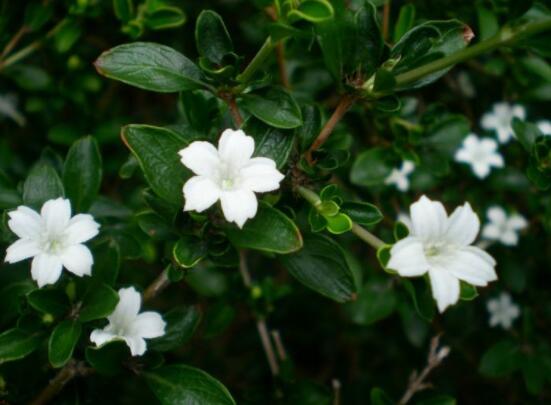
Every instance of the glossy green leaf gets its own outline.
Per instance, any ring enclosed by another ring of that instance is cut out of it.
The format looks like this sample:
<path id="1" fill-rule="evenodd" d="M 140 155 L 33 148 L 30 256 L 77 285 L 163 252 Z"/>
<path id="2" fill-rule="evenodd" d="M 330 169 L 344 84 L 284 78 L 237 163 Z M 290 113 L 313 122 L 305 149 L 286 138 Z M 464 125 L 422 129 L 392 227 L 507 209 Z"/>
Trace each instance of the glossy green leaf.
<path id="1" fill-rule="evenodd" d="M 212 63 L 220 65 L 226 55 L 233 52 L 233 45 L 230 36 L 221 16 L 212 10 L 203 10 L 197 18 L 195 34 L 196 45 L 200 55 L 206 58 Z"/>
<path id="2" fill-rule="evenodd" d="M 416 10 L 414 5 L 410 3 L 403 5 L 400 9 L 398 19 L 394 27 L 394 32 L 393 39 L 394 37 L 394 42 L 398 42 L 406 32 L 408 32 L 413 26 L 415 19 Z"/>
<path id="3" fill-rule="evenodd" d="M 369 226 L 375 225 L 380 222 L 383 218 L 381 211 L 374 205 L 369 203 L 361 202 L 346 202 L 340 206 L 340 211 L 350 217 L 352 221 L 360 225 Z"/>
<path id="4" fill-rule="evenodd" d="M 100 374 L 106 376 L 112 376 L 116 375 L 122 371 L 123 367 L 122 363 L 130 357 L 130 353 L 128 347 L 124 341 L 119 340 L 109 342 L 98 348 L 90 347 L 86 348 L 85 353 L 86 361 Z"/>
<path id="5" fill-rule="evenodd" d="M 334 14 L 334 10 L 329 1 L 325 0 L 302 0 L 299 4 L 297 8 L 293 9 L 288 13 L 287 17 L 291 19 L 302 19 L 313 23 L 317 23 L 332 19 Z"/>
<path id="6" fill-rule="evenodd" d="M 255 147 L 254 156 L 261 157 L 266 157 L 275 161 L 278 169 L 283 168 L 287 162 L 291 153 L 294 143 L 294 136 L 292 132 L 272 127 L 257 119 L 252 117 L 247 120 L 243 126 L 243 130 L 249 135 L 253 137 L 255 141 Z"/>
<path id="7" fill-rule="evenodd" d="M 369 325 L 386 318 L 394 312 L 398 301 L 393 287 L 388 281 L 384 282 L 380 281 L 370 281 L 359 291 L 357 299 L 346 306 L 347 313 L 353 322 L 362 325 Z"/>
<path id="8" fill-rule="evenodd" d="M 48 347 L 48 357 L 51 365 L 55 368 L 61 367 L 69 361 L 72 355 L 81 333 L 81 323 L 75 320 L 65 320 L 56 326 L 49 338 Z"/>
<path id="9" fill-rule="evenodd" d="M 64 189 L 63 184 L 57 172 L 50 164 L 43 162 L 39 162 L 31 169 L 23 185 L 23 201 L 25 205 L 38 209 L 48 200 L 64 196 Z"/>
<path id="10" fill-rule="evenodd" d="M 325 219 L 327 223 L 327 230 L 334 234 L 341 234 L 349 231 L 352 229 L 353 223 L 349 216 L 344 214 L 340 213 L 333 216 L 326 216 Z"/>
<path id="11" fill-rule="evenodd" d="M 280 88 L 273 87 L 267 90 L 257 93 L 251 93 L 243 95 L 241 101 L 240 105 L 254 116 L 267 124 L 277 128 L 288 129 L 296 128 L 302 124 L 302 116 L 301 111 L 297 103 L 291 95 L 291 94 Z"/>
<path id="12" fill-rule="evenodd" d="M 131 19 L 134 12 L 134 7 L 133 0 L 113 0 L 113 6 L 114 12 L 117 18 L 124 22 L 128 22 Z"/>
<path id="13" fill-rule="evenodd" d="M 352 44 L 355 48 L 354 60 L 355 68 L 363 73 L 368 77 L 372 74 L 380 62 L 384 47 L 384 43 L 377 18 L 377 9 L 371 2 L 366 0 L 360 9 L 356 12 L 355 19 L 356 34 L 355 37 L 355 43 Z"/>
<path id="14" fill-rule="evenodd" d="M 145 22 L 147 27 L 153 30 L 158 30 L 174 28 L 178 27 L 186 23 L 187 17 L 183 10 L 181 8 L 172 6 L 163 6 L 157 8 L 153 11 L 146 14 Z"/>
<path id="15" fill-rule="evenodd" d="M 476 287 L 465 282 L 461 282 L 460 289 L 460 299 L 464 301 L 469 301 L 473 300 L 479 295 Z"/>
<path id="16" fill-rule="evenodd" d="M 159 338 L 153 339 L 148 342 L 148 349 L 160 351 L 168 351 L 176 349 L 180 347 L 188 341 L 193 335 L 201 319 L 201 314 L 196 307 L 191 306 L 189 307 L 182 307 L 174 308 L 165 314 L 163 314 L 163 318 L 167 324 L 165 331 L 165 335 Z"/>
<path id="17" fill-rule="evenodd" d="M 181 267 L 188 268 L 192 268 L 207 255 L 207 246 L 201 239 L 190 236 L 184 236 L 177 241 L 173 249 L 173 258 Z"/>
<path id="18" fill-rule="evenodd" d="M 119 300 L 118 293 L 106 284 L 102 284 L 93 287 L 83 299 L 82 307 L 79 314 L 79 320 L 82 322 L 87 322 L 92 320 L 105 318 L 113 312 Z"/>
<path id="19" fill-rule="evenodd" d="M 385 178 L 389 175 L 393 167 L 393 163 L 387 149 L 380 147 L 375 147 L 361 153 L 357 157 L 352 166 L 350 173 L 350 179 L 352 183 L 362 186 L 371 186 L 381 184 L 383 183 Z"/>
<path id="20" fill-rule="evenodd" d="M 61 291 L 56 289 L 38 289 L 31 292 L 27 295 L 27 301 L 31 307 L 46 314 L 50 314 L 55 317 L 61 317 L 69 311 L 70 304 L 67 295 Z"/>
<path id="21" fill-rule="evenodd" d="M 20 359 L 25 357 L 37 349 L 41 342 L 42 338 L 42 334 L 38 332 L 29 332 L 15 328 L 7 330 L 0 334 L 0 364 Z"/>
<path id="22" fill-rule="evenodd" d="M 502 377 L 510 374 L 521 366 L 521 347 L 516 343 L 510 340 L 502 340 L 488 349 L 483 355 L 480 361 L 479 370 L 482 375 L 490 377 Z"/>

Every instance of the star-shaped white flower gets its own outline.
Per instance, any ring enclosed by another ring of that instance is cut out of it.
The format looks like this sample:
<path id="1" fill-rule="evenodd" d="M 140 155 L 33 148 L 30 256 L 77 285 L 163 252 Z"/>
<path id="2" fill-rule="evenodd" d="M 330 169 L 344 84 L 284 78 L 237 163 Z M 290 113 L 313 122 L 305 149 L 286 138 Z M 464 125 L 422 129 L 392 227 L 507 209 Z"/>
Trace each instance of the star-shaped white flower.
<path id="1" fill-rule="evenodd" d="M 384 183 L 388 185 L 392 184 L 396 186 L 398 190 L 404 192 L 408 190 L 410 185 L 408 176 L 413 172 L 415 166 L 413 162 L 405 160 L 402 164 L 400 168 L 396 168 L 392 169 L 391 173 L 386 177 Z"/>
<path id="2" fill-rule="evenodd" d="M 139 313 L 141 306 L 141 295 L 132 287 L 127 288 L 121 288 L 118 293 L 119 295 L 119 301 L 113 313 L 107 317 L 109 323 L 105 328 L 93 330 L 90 336 L 90 340 L 98 346 L 114 340 L 124 340 L 131 352 L 132 356 L 141 356 L 147 351 L 147 345 L 145 339 L 157 338 L 165 334 L 166 323 L 160 314 L 156 312 L 150 311 Z"/>
<path id="3" fill-rule="evenodd" d="M 488 112 L 484 114 L 481 120 L 481 126 L 487 130 L 492 130 L 496 132 L 500 143 L 507 143 L 514 135 L 512 127 L 512 122 L 515 117 L 524 120 L 526 116 L 526 112 L 523 106 L 517 105 L 511 105 L 505 102 L 504 102 L 494 104 L 492 112 Z"/>
<path id="4" fill-rule="evenodd" d="M 474 242 L 480 227 L 479 219 L 468 203 L 456 208 L 449 218 L 444 207 L 440 202 L 432 201 L 423 195 L 419 200 L 411 205 L 410 214 L 412 222 L 409 236 L 399 241 L 392 247 L 390 252 L 391 256 L 387 267 L 398 272 L 400 276 L 409 277 L 421 276 L 428 273 L 433 294 L 440 312 L 444 311 L 447 307 L 456 303 L 460 296 L 460 280 L 476 286 L 486 286 L 488 282 L 496 280 L 497 276 L 494 268 L 496 263 L 492 257 L 480 248 L 470 245 Z"/>
<path id="5" fill-rule="evenodd" d="M 521 214 L 513 214 L 509 217 L 504 209 L 497 206 L 495 206 L 488 209 L 487 216 L 490 222 L 483 227 L 482 233 L 482 237 L 489 240 L 496 240 L 507 246 L 514 246 L 518 244 L 519 237 L 518 233 L 529 225 L 527 221 Z"/>
<path id="6" fill-rule="evenodd" d="M 464 140 L 461 147 L 455 154 L 455 161 L 466 163 L 470 165 L 474 173 L 478 178 L 482 179 L 488 176 L 491 170 L 491 167 L 495 167 L 499 168 L 504 166 L 504 162 L 503 158 L 498 151 L 498 145 L 495 140 L 488 138 L 478 138 L 475 134 L 471 133 Z"/>
<path id="7" fill-rule="evenodd" d="M 219 140 L 217 150 L 211 143 L 203 141 L 195 141 L 179 152 L 182 163 L 196 174 L 185 183 L 183 190 L 185 201 L 184 211 L 194 211 L 201 212 L 207 209 L 220 200 L 223 213 L 227 221 L 235 223 L 241 228 L 248 219 L 252 218 L 256 215 L 258 204 L 255 193 L 272 191 L 278 189 L 284 175 L 277 170 L 275 162 L 271 159 L 263 157 L 252 157 L 255 147 L 254 139 L 240 130 L 225 129 Z"/>
<path id="8" fill-rule="evenodd" d="M 40 214 L 27 206 L 20 206 L 15 210 L 8 213 L 9 219 L 8 226 L 20 239 L 8 247 L 5 261 L 11 263 L 18 262 L 33 257 L 31 268 L 31 276 L 37 283 L 39 287 L 57 282 L 64 267 L 70 272 L 78 276 L 90 275 L 93 263 L 93 257 L 90 251 L 83 243 L 98 235 L 100 225 L 88 214 L 78 214 L 71 218 L 71 205 L 68 199 L 59 198 L 44 202 Z"/>
<path id="9" fill-rule="evenodd" d="M 538 121 L 537 124 L 536 124 L 538 128 L 543 135 L 551 135 L 551 121 L 547 120 L 540 120 L 542 121 Z"/>
<path id="10" fill-rule="evenodd" d="M 520 310 L 519 306 L 512 302 L 511 296 L 503 291 L 499 297 L 492 299 L 487 302 L 487 309 L 490 314 L 490 318 L 489 323 L 492 328 L 499 325 L 506 329 L 510 329 L 514 320 L 520 316 Z"/>

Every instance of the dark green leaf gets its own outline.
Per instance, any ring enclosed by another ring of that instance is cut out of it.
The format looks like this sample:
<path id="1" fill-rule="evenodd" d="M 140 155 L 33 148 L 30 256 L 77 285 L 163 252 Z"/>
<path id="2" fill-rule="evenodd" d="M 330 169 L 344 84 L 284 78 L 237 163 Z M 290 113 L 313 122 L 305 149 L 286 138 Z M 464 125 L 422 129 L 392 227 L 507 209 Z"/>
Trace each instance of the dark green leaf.
<path id="1" fill-rule="evenodd" d="M 354 162 L 350 174 L 350 179 L 352 183 L 362 186 L 370 186 L 384 183 L 385 178 L 389 175 L 393 167 L 393 163 L 387 149 L 380 147 L 376 147 L 360 153 Z"/>
<path id="2" fill-rule="evenodd" d="M 0 334 L 0 364 L 20 359 L 28 355 L 38 348 L 42 339 L 41 333 L 32 333 L 15 328 L 14 329 L 10 329 Z"/>
<path id="3" fill-rule="evenodd" d="M 181 8 L 172 6 L 164 6 L 156 8 L 154 11 L 147 13 L 145 21 L 147 27 L 153 30 L 157 30 L 168 29 L 178 27 L 184 24 L 187 20 L 187 16 Z"/>
<path id="4" fill-rule="evenodd" d="M 514 131 L 516 137 L 527 152 L 531 152 L 535 143 L 537 137 L 542 135 L 540 131 L 536 125 L 528 122 L 523 121 L 515 117 L 512 122 L 512 127 Z"/>
<path id="5" fill-rule="evenodd" d="M 206 58 L 211 62 L 220 66 L 224 57 L 228 54 L 233 52 L 233 45 L 230 36 L 220 15 L 211 10 L 203 10 L 197 18 L 195 34 L 196 45 L 200 55 Z"/>
<path id="6" fill-rule="evenodd" d="M 326 0 L 304 0 L 299 3 L 297 8 L 293 9 L 288 13 L 287 17 L 291 19 L 302 19 L 313 23 L 317 23 L 332 19 L 334 12 L 333 8 L 330 3 Z"/>
<path id="7" fill-rule="evenodd" d="M 295 128 L 302 125 L 302 117 L 300 108 L 292 96 L 283 89 L 274 87 L 256 94 L 250 93 L 242 96 L 241 106 L 248 111 L 254 116 L 267 124 L 277 128 L 288 129 Z"/>
<path id="8" fill-rule="evenodd" d="M 113 376 L 121 372 L 123 368 L 122 365 L 123 361 L 130 357 L 130 352 L 125 342 L 119 340 L 106 343 L 106 344 L 99 348 L 88 347 L 85 351 L 85 357 L 88 362 L 99 374 L 107 376 Z"/>
<path id="9" fill-rule="evenodd" d="M 244 131 L 255 139 L 255 149 L 254 156 L 270 158 L 276 162 L 276 166 L 280 169 L 284 167 L 289 157 L 293 147 L 294 141 L 294 136 L 292 132 L 287 131 L 269 126 L 254 117 L 250 117 L 243 126 Z"/>
<path id="10" fill-rule="evenodd" d="M 173 258 L 181 267 L 188 268 L 192 268 L 207 255 L 207 246 L 201 239 L 190 236 L 184 236 L 178 240 L 173 249 Z"/>
<path id="11" fill-rule="evenodd" d="M 113 4 L 114 12 L 117 18 L 124 22 L 128 22 L 132 17 L 134 10 L 133 0 L 113 0 Z"/>
<path id="12" fill-rule="evenodd" d="M 366 226 L 371 226 L 376 224 L 380 222 L 383 218 L 381 211 L 374 205 L 369 203 L 359 202 L 346 202 L 340 206 L 341 212 L 349 216 L 355 223 Z"/>
<path id="13" fill-rule="evenodd" d="M 70 303 L 66 294 L 61 291 L 52 289 L 39 289 L 33 291 L 26 296 L 29 303 L 33 308 L 46 314 L 50 314 L 55 317 L 60 317 L 68 312 Z"/>
<path id="14" fill-rule="evenodd" d="M 482 357 L 479 367 L 480 374 L 490 377 L 502 377 L 510 374 L 521 366 L 521 357 L 520 346 L 515 342 L 508 340 L 503 340 L 493 346 L 486 351 Z"/>
<path id="15" fill-rule="evenodd" d="M 160 351 L 168 351 L 179 348 L 189 340 L 193 335 L 200 321 L 201 315 L 196 307 L 181 307 L 179 308 L 175 308 L 163 315 L 163 319 L 166 321 L 167 325 L 164 336 L 154 339 L 153 339 L 148 342 L 148 349 Z"/>
<path id="16" fill-rule="evenodd" d="M 406 32 L 410 30 L 413 26 L 415 19 L 415 6 L 410 3 L 401 6 L 399 14 L 398 19 L 394 27 L 394 42 L 398 42 Z"/>
<path id="17" fill-rule="evenodd" d="M 394 311 L 397 303 L 397 299 L 392 286 L 389 282 L 370 281 L 359 291 L 357 299 L 355 301 L 348 304 L 346 309 L 349 316 L 352 321 L 361 325 L 369 325 L 390 316 Z"/>
<path id="18" fill-rule="evenodd" d="M 23 201 L 25 205 L 38 209 L 48 200 L 64 196 L 64 191 L 63 184 L 58 174 L 51 165 L 43 162 L 38 162 L 31 170 L 24 183 L 23 190 Z"/>
<path id="19" fill-rule="evenodd" d="M 106 284 L 102 284 L 93 287 L 83 299 L 82 308 L 79 315 L 79 320 L 82 322 L 87 322 L 92 320 L 105 318 L 113 312 L 119 300 L 118 293 Z"/>
<path id="20" fill-rule="evenodd" d="M 55 368 L 61 367 L 67 363 L 72 356 L 73 352 L 81 333 L 81 323 L 75 320 L 65 320 L 56 326 L 51 335 L 48 344 L 48 357 L 51 365 Z"/>

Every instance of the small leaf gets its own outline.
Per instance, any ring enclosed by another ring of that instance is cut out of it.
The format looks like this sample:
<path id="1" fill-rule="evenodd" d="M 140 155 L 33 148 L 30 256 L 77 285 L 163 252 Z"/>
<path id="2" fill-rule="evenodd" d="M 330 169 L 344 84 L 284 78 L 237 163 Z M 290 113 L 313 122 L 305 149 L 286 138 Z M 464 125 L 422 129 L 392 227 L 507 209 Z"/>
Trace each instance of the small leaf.
<path id="1" fill-rule="evenodd" d="M 354 162 L 350 172 L 350 179 L 353 184 L 364 186 L 371 186 L 383 183 L 385 178 L 389 175 L 393 167 L 393 162 L 389 161 L 391 157 L 387 149 L 380 147 L 375 147 L 360 153 Z"/>
<path id="2" fill-rule="evenodd" d="M 394 28 L 394 34 L 393 38 L 395 43 L 399 41 L 406 32 L 410 30 L 413 26 L 415 19 L 416 10 L 414 5 L 410 3 L 403 5 L 400 9 L 399 16 Z"/>
<path id="3" fill-rule="evenodd" d="M 482 357 L 480 362 L 479 369 L 480 373 L 485 376 L 497 378 L 509 375 L 521 366 L 521 349 L 518 344 L 510 340 L 502 340 L 487 350 Z"/>
<path id="4" fill-rule="evenodd" d="M 85 357 L 88 362 L 99 374 L 107 376 L 114 376 L 121 372 L 123 369 L 122 365 L 123 361 L 130 357 L 130 353 L 128 347 L 124 341 L 117 340 L 109 342 L 98 348 L 88 347 L 85 351 Z"/>
<path id="5" fill-rule="evenodd" d="M 429 322 L 433 319 L 436 310 L 430 287 L 425 280 L 408 280 L 402 278 L 401 280 L 402 284 L 410 296 L 417 312 L 423 319 Z"/>
<path id="6" fill-rule="evenodd" d="M 284 254 L 290 253 L 299 250 L 303 244 L 301 233 L 295 223 L 280 211 L 261 202 L 259 206 L 259 210 L 254 218 L 247 221 L 241 230 L 235 227 L 226 226 L 226 234 L 229 240 L 236 246 L 242 248 L 247 248 L 269 252 Z"/>
<path id="7" fill-rule="evenodd" d="M 460 289 L 460 299 L 464 301 L 469 301 L 473 300 L 479 295 L 476 287 L 465 282 L 461 282 Z"/>
<path id="8" fill-rule="evenodd" d="M 512 127 L 516 137 L 527 152 L 531 153 L 537 138 L 542 135 L 540 130 L 536 125 L 532 123 L 526 122 L 515 117 L 512 122 Z"/>
<path id="9" fill-rule="evenodd" d="M 340 213 L 333 216 L 325 216 L 325 220 L 327 221 L 327 230 L 334 234 L 341 234 L 349 231 L 353 228 L 353 223 L 351 218 L 344 214 Z"/>
<path id="10" fill-rule="evenodd" d="M 302 0 L 296 9 L 292 9 L 287 15 L 288 18 L 300 19 L 308 21 L 313 23 L 317 23 L 332 19 L 334 14 L 334 10 L 330 3 L 326 0 Z"/>
<path id="11" fill-rule="evenodd" d="M 133 0 L 113 0 L 113 7 L 116 17 L 120 20 L 124 22 L 128 22 L 132 17 L 134 10 Z"/>
<path id="12" fill-rule="evenodd" d="M 283 89 L 272 87 L 266 91 L 256 94 L 246 94 L 242 96 L 241 106 L 262 121 L 276 128 L 289 129 L 295 128 L 302 125 L 302 117 L 300 108 L 292 96 Z"/>
<path id="13" fill-rule="evenodd" d="M 37 349 L 41 342 L 42 338 L 42 334 L 37 332 L 33 333 L 28 332 L 21 329 L 13 328 L 15 329 L 10 329 L 0 334 L 0 364 L 20 359 L 25 357 Z"/>
<path id="14" fill-rule="evenodd" d="M 170 365 L 162 367 L 151 372 L 144 373 L 144 376 L 149 386 L 159 401 L 163 405 L 186 404 L 235 405 L 235 402 L 228 390 L 217 380 L 203 371 L 195 368 L 184 365 Z"/>
<path id="15" fill-rule="evenodd" d="M 79 315 L 79 320 L 82 322 L 87 322 L 92 320 L 105 318 L 113 312 L 119 300 L 119 296 L 118 293 L 106 284 L 101 284 L 93 287 L 84 298 L 83 301 L 82 308 Z"/>
<path id="16" fill-rule="evenodd" d="M 165 334 L 161 337 L 148 341 L 148 349 L 160 351 L 169 351 L 180 347 L 192 337 L 200 321 L 201 315 L 196 307 L 191 306 L 189 307 L 184 307 L 174 308 L 162 316 L 165 321 L 167 324 Z"/>
<path id="17" fill-rule="evenodd" d="M 397 298 L 392 287 L 388 282 L 370 281 L 359 291 L 357 300 L 346 305 L 346 310 L 351 320 L 355 323 L 366 326 L 372 324 L 390 316 L 395 310 L 397 303 Z"/>
<path id="18" fill-rule="evenodd" d="M 60 291 L 52 289 L 38 289 L 31 292 L 27 295 L 27 299 L 31 307 L 46 314 L 50 314 L 55 317 L 60 317 L 68 312 L 70 304 L 67 295 Z"/>
<path id="19" fill-rule="evenodd" d="M 275 161 L 278 169 L 283 168 L 287 162 L 291 153 L 294 143 L 294 136 L 291 132 L 269 126 L 258 119 L 252 117 L 247 120 L 243 126 L 243 130 L 249 135 L 253 137 L 255 141 L 255 147 L 254 156 L 261 157 L 266 157 Z"/>
<path id="20" fill-rule="evenodd" d="M 65 161 L 63 173 L 63 179 L 66 195 L 71 201 L 74 211 L 79 212 L 84 212 L 88 211 L 100 188 L 102 176 L 102 163 L 99 148 L 95 138 L 88 136 L 77 141 L 70 148 Z"/>
<path id="21" fill-rule="evenodd" d="M 156 8 L 154 11 L 146 13 L 145 23 L 147 27 L 153 30 L 158 30 L 174 28 L 178 27 L 186 23 L 187 17 L 183 10 L 181 8 L 172 6 L 164 6 Z"/>
<path id="22" fill-rule="evenodd" d="M 190 236 L 184 236 L 174 245 L 173 252 L 173 258 L 181 267 L 188 268 L 192 268 L 207 255 L 207 246 L 201 239 Z"/>
<path id="23" fill-rule="evenodd" d="M 350 217 L 352 221 L 358 224 L 366 226 L 371 226 L 376 224 L 380 222 L 383 218 L 381 211 L 374 205 L 369 203 L 361 202 L 346 202 L 340 206 L 340 211 Z"/>
<path id="24" fill-rule="evenodd" d="M 228 54 L 233 52 L 233 45 L 229 34 L 221 16 L 212 10 L 203 10 L 197 18 L 195 33 L 196 46 L 201 56 L 206 58 L 211 62 L 218 65 L 222 64 L 223 58 Z"/>
<path id="25" fill-rule="evenodd" d="M 142 89 L 168 93 L 205 87 L 200 69 L 186 57 L 174 49 L 160 44 L 143 42 L 135 42 L 133 43 L 120 45 L 101 54 L 94 64 L 99 74 Z"/>
<path id="26" fill-rule="evenodd" d="M 302 107 L 301 112 L 303 119 L 303 125 L 299 127 L 294 131 L 299 143 L 301 151 L 306 151 L 311 145 L 315 139 L 319 134 L 321 127 L 321 110 L 316 106 L 309 105 Z"/>
<path id="27" fill-rule="evenodd" d="M 67 363 L 72 356 L 73 352 L 81 333 L 81 323 L 75 320 L 65 320 L 56 326 L 51 335 L 48 344 L 48 357 L 51 365 L 55 368 L 61 367 Z"/>
<path id="28" fill-rule="evenodd" d="M 39 162 L 32 168 L 23 185 L 23 201 L 25 205 L 38 209 L 48 200 L 64 196 L 64 191 L 63 184 L 57 172 L 50 164 L 43 162 Z"/>

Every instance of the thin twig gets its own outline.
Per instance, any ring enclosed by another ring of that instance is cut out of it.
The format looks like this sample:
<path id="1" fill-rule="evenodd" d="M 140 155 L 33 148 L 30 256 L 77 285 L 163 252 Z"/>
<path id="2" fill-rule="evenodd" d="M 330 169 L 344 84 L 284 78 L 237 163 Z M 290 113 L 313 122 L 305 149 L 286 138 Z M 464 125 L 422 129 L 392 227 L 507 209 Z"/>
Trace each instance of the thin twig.
<path id="1" fill-rule="evenodd" d="M 272 333 L 272 338 L 277 351 L 278 356 L 281 361 L 286 361 L 288 357 L 287 353 L 282 341 L 281 336 L 278 330 L 272 330 L 271 335 Z"/>
<path id="2" fill-rule="evenodd" d="M 415 370 L 410 377 L 409 384 L 403 396 L 400 400 L 398 404 L 403 405 L 407 404 L 412 397 L 418 392 L 431 387 L 430 383 L 424 382 L 432 370 L 439 366 L 448 355 L 451 349 L 447 346 L 439 347 L 440 336 L 436 336 L 432 338 L 428 355 L 427 364 L 419 375 Z"/>
<path id="3" fill-rule="evenodd" d="M 23 25 L 5 46 L 0 56 L 0 60 L 5 58 L 17 44 L 21 39 L 29 30 L 25 25 Z"/>
<path id="4" fill-rule="evenodd" d="M 165 269 L 145 290 L 143 294 L 143 298 L 144 302 L 151 300 L 167 287 L 170 283 L 170 280 L 168 278 L 168 271 L 169 270 Z"/>
<path id="5" fill-rule="evenodd" d="M 332 386 L 334 395 L 333 396 L 333 405 L 340 405 L 341 403 L 341 381 L 335 378 L 333 379 L 332 380 Z"/>
<path id="6" fill-rule="evenodd" d="M 384 4 L 383 11 L 383 12 L 382 33 L 384 41 L 388 41 L 389 28 L 389 24 L 391 5 L 391 0 L 386 0 L 388 1 Z"/>
<path id="7" fill-rule="evenodd" d="M 276 57 L 278 65 L 278 69 L 281 82 L 283 86 L 288 89 L 290 88 L 289 78 L 288 77 L 285 59 L 285 52 L 284 41 L 279 41 L 276 46 Z"/>

